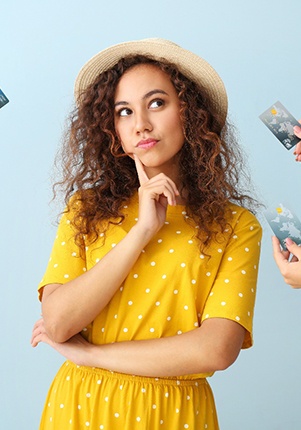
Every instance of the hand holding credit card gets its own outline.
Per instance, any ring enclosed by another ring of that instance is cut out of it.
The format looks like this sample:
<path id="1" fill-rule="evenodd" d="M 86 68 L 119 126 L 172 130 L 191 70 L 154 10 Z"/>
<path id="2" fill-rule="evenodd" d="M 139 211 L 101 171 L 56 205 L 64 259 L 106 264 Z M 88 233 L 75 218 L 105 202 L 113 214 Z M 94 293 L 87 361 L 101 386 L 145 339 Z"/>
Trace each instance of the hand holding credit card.
<path id="1" fill-rule="evenodd" d="M 286 246 L 285 239 L 290 237 L 297 245 L 301 245 L 301 222 L 297 217 L 287 206 L 282 203 L 280 203 L 270 208 L 263 212 L 264 215 L 275 235 L 279 240 L 283 249 L 286 250 Z"/>
<path id="2" fill-rule="evenodd" d="M 290 149 L 297 144 L 300 140 L 294 133 L 293 126 L 300 126 L 300 124 L 281 103 L 278 101 L 268 109 L 259 116 L 259 117 L 263 122 L 288 151 Z"/>

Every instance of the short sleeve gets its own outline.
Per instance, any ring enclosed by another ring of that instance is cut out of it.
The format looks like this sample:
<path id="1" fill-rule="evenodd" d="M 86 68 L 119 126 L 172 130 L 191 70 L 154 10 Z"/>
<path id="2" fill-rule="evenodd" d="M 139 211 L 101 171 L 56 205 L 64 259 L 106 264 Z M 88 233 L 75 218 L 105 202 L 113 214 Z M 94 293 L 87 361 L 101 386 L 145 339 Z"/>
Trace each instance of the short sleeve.
<path id="1" fill-rule="evenodd" d="M 70 218 L 70 213 L 64 213 L 61 218 L 52 250 L 44 276 L 38 286 L 39 293 L 41 292 L 41 288 L 48 284 L 56 283 L 63 284 L 74 279 L 82 274 L 86 271 L 86 261 L 74 239 L 74 230 L 71 225 Z"/>
<path id="2" fill-rule="evenodd" d="M 202 320 L 216 317 L 229 319 L 235 321 L 241 325 L 246 329 L 246 335 L 242 347 L 247 348 L 253 345 L 253 337 L 252 333 L 253 319 L 260 252 L 260 246 L 262 231 L 260 224 L 252 214 L 246 210 L 244 210 L 237 218 L 234 224 L 230 239 L 224 249 L 219 249 L 223 254 L 219 269 L 216 278 L 206 302 L 202 316 Z"/>

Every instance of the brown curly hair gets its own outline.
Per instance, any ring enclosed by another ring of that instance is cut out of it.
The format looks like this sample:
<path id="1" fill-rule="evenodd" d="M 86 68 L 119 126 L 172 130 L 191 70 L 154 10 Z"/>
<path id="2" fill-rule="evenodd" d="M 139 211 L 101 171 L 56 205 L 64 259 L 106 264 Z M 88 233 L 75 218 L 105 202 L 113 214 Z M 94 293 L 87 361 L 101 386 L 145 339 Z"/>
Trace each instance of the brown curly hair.
<path id="1" fill-rule="evenodd" d="M 76 208 L 72 223 L 76 230 L 75 239 L 79 246 L 84 246 L 84 238 L 88 237 L 91 242 L 96 240 L 100 232 L 104 232 L 110 223 L 117 224 L 125 218 L 120 208 L 138 190 L 139 184 L 134 161 L 124 154 L 114 128 L 114 96 L 117 83 L 126 70 L 139 64 L 153 64 L 169 75 L 180 99 L 180 112 L 184 130 L 185 142 L 179 153 L 179 179 L 186 196 L 186 208 L 188 219 L 192 220 L 199 226 L 197 236 L 200 240 L 201 248 L 205 247 L 227 227 L 229 200 L 253 211 L 257 203 L 248 193 L 241 190 L 242 179 L 247 179 L 246 184 L 250 184 L 249 179 L 244 177 L 246 171 L 243 157 L 237 143 L 232 127 L 217 115 L 205 90 L 187 78 L 173 65 L 164 61 L 159 61 L 140 55 L 123 58 L 111 69 L 102 73 L 90 87 L 81 95 L 79 106 L 74 109 L 69 118 L 69 124 L 62 149 L 58 157 L 62 165 L 62 178 L 53 187 L 60 186 L 64 194 L 66 211 Z"/>

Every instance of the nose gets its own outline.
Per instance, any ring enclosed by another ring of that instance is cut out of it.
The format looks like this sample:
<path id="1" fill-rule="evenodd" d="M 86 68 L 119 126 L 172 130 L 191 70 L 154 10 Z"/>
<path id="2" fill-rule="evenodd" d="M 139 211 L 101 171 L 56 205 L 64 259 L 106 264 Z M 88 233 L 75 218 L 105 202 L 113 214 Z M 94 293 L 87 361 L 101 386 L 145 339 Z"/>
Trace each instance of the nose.
<path id="1" fill-rule="evenodd" d="M 140 134 L 146 131 L 151 131 L 153 128 L 152 124 L 149 117 L 148 113 L 144 111 L 138 111 L 140 112 L 136 112 L 136 121 L 135 125 L 136 133 L 139 134 Z"/>

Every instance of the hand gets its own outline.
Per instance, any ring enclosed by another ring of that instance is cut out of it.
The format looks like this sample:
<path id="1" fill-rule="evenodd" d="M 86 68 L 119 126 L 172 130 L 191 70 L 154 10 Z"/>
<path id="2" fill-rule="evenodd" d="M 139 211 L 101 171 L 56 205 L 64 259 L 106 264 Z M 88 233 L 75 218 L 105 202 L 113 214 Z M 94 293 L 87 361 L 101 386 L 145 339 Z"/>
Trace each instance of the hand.
<path id="1" fill-rule="evenodd" d="M 286 251 L 281 250 L 279 240 L 273 235 L 272 240 L 273 244 L 274 258 L 279 269 L 286 283 L 292 286 L 292 288 L 301 288 L 301 248 L 296 245 L 290 238 L 286 239 L 286 245 L 288 250 Z M 292 256 L 291 260 L 289 260 L 290 255 Z"/>
<path id="2" fill-rule="evenodd" d="M 88 342 L 79 334 L 77 334 L 65 342 L 61 343 L 55 342 L 50 339 L 46 332 L 43 317 L 34 324 L 31 340 L 31 344 L 34 348 L 41 342 L 47 343 L 49 345 L 67 359 L 78 365 L 89 365 L 89 357 L 91 353 L 94 346 Z"/>
<path id="3" fill-rule="evenodd" d="M 301 160 L 301 140 L 300 141 L 295 147 L 294 151 L 294 155 L 296 155 L 296 156 L 295 160 L 300 162 Z M 301 127 L 295 126 L 294 128 L 294 132 L 296 136 L 300 139 L 301 139 L 301 131 Z M 300 123 L 301 121 L 301 120 L 299 121 Z"/>
<path id="4" fill-rule="evenodd" d="M 179 196 L 179 192 L 174 182 L 168 177 L 165 174 L 161 173 L 149 179 L 142 163 L 138 157 L 134 154 L 134 159 L 140 184 L 139 193 L 139 218 L 137 225 L 145 229 L 145 231 L 150 233 L 152 236 L 157 233 L 164 224 L 166 217 L 166 212 L 168 204 L 171 205 L 176 205 L 176 197 Z"/>

